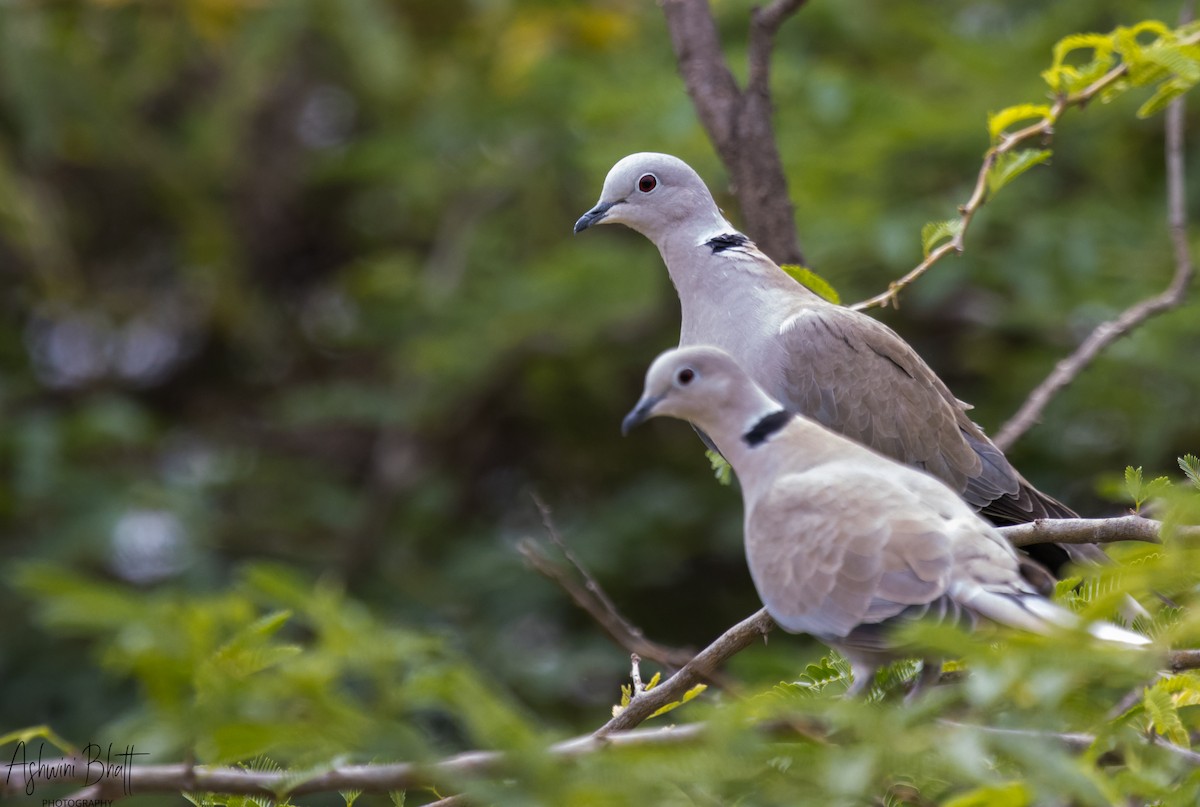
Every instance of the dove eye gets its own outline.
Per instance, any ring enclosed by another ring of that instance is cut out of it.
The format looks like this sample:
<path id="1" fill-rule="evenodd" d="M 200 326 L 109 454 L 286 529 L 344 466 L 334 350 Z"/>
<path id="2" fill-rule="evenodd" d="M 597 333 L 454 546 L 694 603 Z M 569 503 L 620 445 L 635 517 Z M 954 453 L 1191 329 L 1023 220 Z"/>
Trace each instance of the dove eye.
<path id="1" fill-rule="evenodd" d="M 638 181 L 638 190 L 644 193 L 648 193 L 655 189 L 657 185 L 657 178 L 652 174 L 643 174 Z"/>
<path id="2" fill-rule="evenodd" d="M 677 375 L 677 381 L 680 386 L 685 386 L 691 383 L 695 376 L 695 374 L 693 370 L 689 368 L 684 368 L 679 371 Z"/>

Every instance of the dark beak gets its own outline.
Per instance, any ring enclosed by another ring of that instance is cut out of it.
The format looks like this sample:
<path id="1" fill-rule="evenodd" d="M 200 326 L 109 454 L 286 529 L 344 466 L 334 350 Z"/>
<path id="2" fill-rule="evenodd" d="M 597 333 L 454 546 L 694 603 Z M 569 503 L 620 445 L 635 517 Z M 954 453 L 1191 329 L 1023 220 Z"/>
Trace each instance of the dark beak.
<path id="1" fill-rule="evenodd" d="M 651 397 L 649 398 L 643 398 L 627 416 L 622 420 L 622 435 L 624 436 L 628 434 L 630 430 L 639 425 L 652 416 L 654 407 L 660 402 L 661 397 Z"/>
<path id="2" fill-rule="evenodd" d="M 602 221 L 611 207 L 619 202 L 598 203 L 595 207 L 578 219 L 574 226 L 574 233 L 577 234 L 593 225 Z"/>

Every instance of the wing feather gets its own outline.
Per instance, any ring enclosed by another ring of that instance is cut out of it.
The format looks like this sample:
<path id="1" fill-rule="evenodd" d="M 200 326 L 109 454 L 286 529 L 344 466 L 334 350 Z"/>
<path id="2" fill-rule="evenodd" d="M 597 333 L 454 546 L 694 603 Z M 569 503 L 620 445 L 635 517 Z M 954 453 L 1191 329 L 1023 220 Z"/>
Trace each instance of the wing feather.
<path id="1" fill-rule="evenodd" d="M 903 339 L 882 323 L 845 308 L 806 298 L 787 319 L 777 341 L 775 384 L 764 385 L 788 407 L 807 415 L 828 427 L 897 460 L 925 470 L 947 483 L 975 508 L 997 523 L 1019 523 L 1043 517 L 1073 517 L 1071 509 L 1038 491 L 1022 477 L 967 413 L 970 406 L 956 399 L 942 381 Z"/>

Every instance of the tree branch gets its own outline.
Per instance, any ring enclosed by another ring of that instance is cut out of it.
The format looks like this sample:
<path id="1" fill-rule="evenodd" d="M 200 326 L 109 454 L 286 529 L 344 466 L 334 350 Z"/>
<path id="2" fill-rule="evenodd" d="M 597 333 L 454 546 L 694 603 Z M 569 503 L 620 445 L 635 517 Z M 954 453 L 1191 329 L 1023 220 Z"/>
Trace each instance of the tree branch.
<path id="1" fill-rule="evenodd" d="M 1097 95 L 1124 77 L 1128 71 L 1128 65 L 1122 62 L 1087 87 L 1072 95 L 1060 95 L 1044 118 L 1015 132 L 1002 134 L 998 144 L 988 149 L 978 173 L 973 191 L 967 202 L 959 208 L 959 229 L 955 236 L 935 249 L 917 266 L 898 280 L 891 283 L 886 291 L 850 306 L 854 310 L 862 310 L 877 306 L 895 305 L 900 291 L 915 281 L 943 257 L 952 252 L 959 254 L 963 251 L 965 235 L 977 211 L 986 202 L 989 173 L 999 157 L 1014 150 L 1018 146 L 1036 138 L 1045 141 L 1052 137 L 1055 125 L 1063 113 L 1071 108 L 1084 106 Z M 1182 39 L 1181 44 L 1195 44 L 1200 41 L 1200 32 Z M 999 438 L 996 445 L 1004 448 Z"/>
<path id="2" fill-rule="evenodd" d="M 1127 309 L 1115 319 L 1100 324 L 1070 356 L 1058 362 L 1053 372 L 1033 390 L 1019 409 L 1002 427 L 994 439 L 996 446 L 1005 451 L 1036 422 L 1051 399 L 1074 380 L 1103 349 L 1153 316 L 1179 306 L 1185 299 L 1188 287 L 1195 273 L 1188 244 L 1187 231 L 1186 193 L 1183 152 L 1184 100 L 1181 96 L 1167 108 L 1165 123 L 1168 222 L 1176 263 L 1175 272 L 1166 290 Z"/>
<path id="3" fill-rule="evenodd" d="M 401 763 L 340 766 L 305 777 L 302 772 L 291 770 L 263 772 L 229 767 L 190 766 L 186 764 L 134 765 L 126 769 L 127 778 L 108 778 L 75 794 L 76 799 L 110 799 L 156 792 L 209 792 L 227 794 L 274 795 L 287 794 L 295 796 L 349 790 L 377 793 L 385 793 L 494 774 L 503 770 L 508 761 L 506 753 L 495 751 L 471 751 L 428 763 Z M 586 735 L 553 745 L 545 753 L 566 761 L 610 747 L 620 748 L 678 744 L 697 740 L 706 730 L 704 723 L 683 726 L 623 731 L 604 736 Z M 51 767 L 73 763 L 80 770 L 79 759 L 66 758 L 43 763 Z M 23 788 L 26 780 L 13 776 L 13 786 Z M 14 766 L 20 776 L 27 775 L 27 766 Z"/>
<path id="4" fill-rule="evenodd" d="M 774 38 L 782 24 L 805 4 L 806 0 L 775 0 L 769 6 L 752 8 L 748 48 L 748 77 L 746 91 L 750 93 L 757 93 L 769 97 L 770 92 L 769 85 L 770 59 L 774 44 Z"/>
<path id="5" fill-rule="evenodd" d="M 735 136 L 735 121 L 741 101 L 741 92 L 722 55 L 717 27 L 705 0 L 664 0 L 662 5 L 678 67 L 701 122 L 720 152 L 720 144 L 731 142 Z"/>
<path id="6" fill-rule="evenodd" d="M 765 637 L 776 625 L 764 608 L 729 629 L 666 681 L 634 698 L 628 705 L 594 733 L 595 737 L 600 738 L 637 726 L 661 708 L 682 698 L 689 689 L 713 674 L 720 665 L 761 637 Z"/>
<path id="7" fill-rule="evenodd" d="M 1078 544 L 1083 543 L 1105 543 L 1131 540 L 1157 543 L 1161 542 L 1162 522 L 1134 515 L 1104 519 L 1073 518 L 1069 519 L 1039 519 L 1032 522 L 997 528 L 1013 546 L 1022 547 L 1035 544 L 1050 543 Z M 1173 536 L 1193 539 L 1200 538 L 1200 527 L 1190 526 L 1175 527 Z"/>
<path id="8" fill-rule="evenodd" d="M 1179 672 L 1192 669 L 1200 669 L 1200 649 L 1182 649 L 1169 651 L 1168 656 L 1168 665 L 1172 672 Z"/>
<path id="9" fill-rule="evenodd" d="M 804 263 L 795 227 L 794 212 L 771 121 L 772 111 L 769 84 L 769 61 L 775 34 L 782 23 L 803 5 L 803 0 L 775 0 L 768 7 L 752 12 L 749 40 L 750 75 L 745 93 L 739 88 L 722 53 L 717 28 L 707 0 L 662 0 L 663 9 L 680 73 L 701 122 L 730 176 L 747 231 L 762 250 L 780 263 Z"/>

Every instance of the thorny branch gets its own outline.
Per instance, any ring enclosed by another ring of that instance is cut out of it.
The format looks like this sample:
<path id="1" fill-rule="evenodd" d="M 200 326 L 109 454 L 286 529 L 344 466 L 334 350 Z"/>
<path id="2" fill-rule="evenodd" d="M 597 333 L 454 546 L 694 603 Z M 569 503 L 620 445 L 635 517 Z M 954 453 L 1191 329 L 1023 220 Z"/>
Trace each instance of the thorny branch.
<path id="1" fill-rule="evenodd" d="M 1015 132 L 1002 134 L 1000 143 L 988 149 L 978 173 L 973 191 L 967 202 L 959 208 L 959 229 L 955 236 L 932 250 L 924 260 L 904 276 L 890 284 L 886 291 L 850 306 L 854 311 L 896 303 L 899 292 L 916 280 L 941 259 L 951 252 L 962 253 L 966 233 L 977 211 L 986 203 L 989 173 L 1000 156 L 1033 139 L 1047 140 L 1052 137 L 1056 123 L 1065 111 L 1074 107 L 1083 107 L 1097 95 L 1124 77 L 1128 71 L 1128 64 L 1121 63 L 1078 93 L 1058 96 L 1045 118 Z M 1200 32 L 1180 40 L 1184 44 L 1194 44 L 1200 41 Z M 1004 449 L 1001 439 L 996 439 L 997 445 Z M 1106 345 L 1115 335 L 1099 346 Z M 1182 178 L 1182 164 L 1178 175 Z"/>
<path id="2" fill-rule="evenodd" d="M 1058 362 L 1053 372 L 1033 390 L 1019 409 L 1001 428 L 994 439 L 996 446 L 1005 451 L 1035 423 L 1050 400 L 1077 377 L 1109 344 L 1132 330 L 1150 317 L 1176 307 L 1183 303 L 1195 272 L 1188 244 L 1183 145 L 1184 115 L 1184 100 L 1181 96 L 1173 102 L 1166 111 L 1165 125 L 1168 222 L 1175 258 L 1175 271 L 1167 288 L 1159 294 L 1131 306 L 1116 318 L 1098 325 L 1070 356 Z"/>

